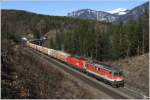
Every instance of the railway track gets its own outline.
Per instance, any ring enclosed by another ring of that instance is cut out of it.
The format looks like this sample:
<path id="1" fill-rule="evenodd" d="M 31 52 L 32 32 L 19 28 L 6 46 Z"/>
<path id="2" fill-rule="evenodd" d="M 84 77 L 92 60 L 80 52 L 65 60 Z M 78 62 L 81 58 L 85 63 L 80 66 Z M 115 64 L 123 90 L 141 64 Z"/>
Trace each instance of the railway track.
<path id="1" fill-rule="evenodd" d="M 97 89 L 110 96 L 111 98 L 116 99 L 142 99 L 143 97 L 142 95 L 134 93 L 134 92 L 127 90 L 129 89 L 123 88 L 114 88 L 97 80 L 81 72 L 76 70 L 68 65 L 58 61 L 58 60 L 52 58 L 47 55 L 44 54 L 30 48 L 27 48 L 26 51 L 32 53 L 37 54 L 41 57 L 49 62 L 49 64 L 51 64 L 56 65 L 54 66 L 66 72 L 67 73 L 72 75 L 73 76 L 74 76 L 80 80 L 84 81 L 85 82 L 92 87 L 96 88 Z"/>

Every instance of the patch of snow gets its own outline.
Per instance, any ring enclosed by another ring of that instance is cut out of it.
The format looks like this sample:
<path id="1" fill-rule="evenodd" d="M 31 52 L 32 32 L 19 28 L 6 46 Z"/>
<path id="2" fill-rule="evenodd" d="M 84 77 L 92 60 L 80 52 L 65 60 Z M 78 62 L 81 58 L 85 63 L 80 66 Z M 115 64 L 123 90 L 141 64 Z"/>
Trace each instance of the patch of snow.
<path id="1" fill-rule="evenodd" d="M 97 11 L 91 10 L 92 13 L 97 13 Z"/>
<path id="2" fill-rule="evenodd" d="M 77 14 L 78 16 L 84 13 L 84 11 L 79 11 Z"/>
<path id="3" fill-rule="evenodd" d="M 92 10 L 89 9 L 88 11 L 89 15 L 91 13 L 96 13 L 96 11 Z"/>
<path id="4" fill-rule="evenodd" d="M 126 12 L 118 12 L 118 15 L 122 15 L 126 14 Z"/>
<path id="5" fill-rule="evenodd" d="M 121 15 L 126 14 L 126 11 L 127 9 L 122 8 L 119 8 L 109 11 L 106 12 L 113 14 L 118 13 L 116 14 Z"/>
<path id="6" fill-rule="evenodd" d="M 23 40 L 27 41 L 27 38 L 26 37 L 22 37 L 22 41 Z"/>

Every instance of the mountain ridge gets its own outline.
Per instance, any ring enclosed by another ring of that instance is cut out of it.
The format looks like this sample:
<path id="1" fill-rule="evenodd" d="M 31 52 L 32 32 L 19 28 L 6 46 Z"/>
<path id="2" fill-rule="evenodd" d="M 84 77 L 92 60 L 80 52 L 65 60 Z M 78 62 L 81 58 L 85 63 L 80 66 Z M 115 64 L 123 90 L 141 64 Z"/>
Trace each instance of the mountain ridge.
<path id="1" fill-rule="evenodd" d="M 86 19 L 90 19 L 100 21 L 112 22 L 113 21 L 118 17 L 117 15 L 102 11 L 98 11 L 90 9 L 79 9 L 81 10 L 74 11 L 70 13 L 69 12 L 67 16 L 77 18 Z"/>
<path id="2" fill-rule="evenodd" d="M 121 14 L 118 13 L 120 12 L 114 13 L 112 13 L 108 11 L 107 12 L 103 11 L 98 11 L 90 9 L 82 9 L 71 12 L 66 15 L 69 17 L 84 19 L 88 19 L 100 21 L 112 22 L 116 22 L 120 21 L 118 22 L 122 21 L 125 22 L 129 20 L 137 20 L 140 16 L 144 15 L 145 12 L 147 12 L 149 6 L 149 2 L 146 2 L 142 4 L 133 8 L 134 9 L 128 10 L 128 9 L 123 12 L 120 11 Z"/>

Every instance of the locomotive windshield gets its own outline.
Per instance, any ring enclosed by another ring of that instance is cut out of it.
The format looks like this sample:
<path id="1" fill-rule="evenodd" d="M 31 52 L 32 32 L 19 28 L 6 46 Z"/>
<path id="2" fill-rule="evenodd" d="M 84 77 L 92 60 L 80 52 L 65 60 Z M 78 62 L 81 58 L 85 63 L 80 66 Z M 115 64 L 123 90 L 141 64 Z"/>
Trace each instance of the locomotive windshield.
<path id="1" fill-rule="evenodd" d="M 114 76 L 123 76 L 124 75 L 123 72 L 119 71 L 121 72 L 114 72 Z"/>

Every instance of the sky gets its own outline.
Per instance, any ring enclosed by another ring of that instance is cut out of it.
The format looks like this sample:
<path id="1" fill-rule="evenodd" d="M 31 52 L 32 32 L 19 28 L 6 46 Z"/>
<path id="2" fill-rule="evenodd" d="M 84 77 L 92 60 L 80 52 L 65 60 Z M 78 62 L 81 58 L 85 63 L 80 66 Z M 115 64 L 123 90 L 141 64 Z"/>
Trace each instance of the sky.
<path id="1" fill-rule="evenodd" d="M 81 9 L 90 9 L 100 11 L 110 11 L 118 8 L 131 9 L 146 2 L 147 0 L 48 0 L 24 0 L 20 1 L 18 0 L 14 1 L 7 0 L 3 0 L 1 3 L 1 9 L 11 9 L 24 10 L 36 13 L 48 15 L 62 16 L 66 16 L 67 14 L 67 13 Z"/>

